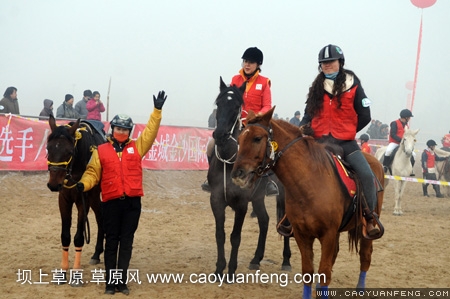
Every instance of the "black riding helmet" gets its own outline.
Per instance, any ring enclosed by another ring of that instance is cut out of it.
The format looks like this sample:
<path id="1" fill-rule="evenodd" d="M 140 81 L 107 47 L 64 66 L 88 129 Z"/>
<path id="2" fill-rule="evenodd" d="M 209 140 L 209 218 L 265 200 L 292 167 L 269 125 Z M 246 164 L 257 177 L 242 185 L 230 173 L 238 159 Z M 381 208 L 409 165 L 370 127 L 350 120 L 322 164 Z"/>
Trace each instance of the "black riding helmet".
<path id="1" fill-rule="evenodd" d="M 124 114 L 119 114 L 115 116 L 114 117 L 110 122 L 111 130 L 113 130 L 115 126 L 127 129 L 129 129 L 131 133 L 131 131 L 133 128 L 134 124 L 131 118 L 131 117 L 128 116 Z"/>
<path id="2" fill-rule="evenodd" d="M 367 134 L 363 134 L 360 136 L 360 140 L 367 142 L 369 141 L 369 135 Z"/>
<path id="3" fill-rule="evenodd" d="M 263 63 L 263 54 L 261 50 L 260 50 L 256 47 L 251 47 L 246 50 L 245 51 L 242 56 L 242 59 L 255 62 L 259 65 L 262 65 Z"/>
<path id="4" fill-rule="evenodd" d="M 328 61 L 339 60 L 342 66 L 343 64 L 344 66 L 345 58 L 343 52 L 339 46 L 330 44 L 321 49 L 318 56 L 318 62 L 320 63 Z"/>
<path id="5" fill-rule="evenodd" d="M 435 141 L 433 140 L 428 140 L 426 144 L 428 147 L 435 146 L 437 145 Z"/>
<path id="6" fill-rule="evenodd" d="M 402 118 L 413 117 L 412 112 L 408 109 L 403 109 L 400 113 L 400 117 Z"/>

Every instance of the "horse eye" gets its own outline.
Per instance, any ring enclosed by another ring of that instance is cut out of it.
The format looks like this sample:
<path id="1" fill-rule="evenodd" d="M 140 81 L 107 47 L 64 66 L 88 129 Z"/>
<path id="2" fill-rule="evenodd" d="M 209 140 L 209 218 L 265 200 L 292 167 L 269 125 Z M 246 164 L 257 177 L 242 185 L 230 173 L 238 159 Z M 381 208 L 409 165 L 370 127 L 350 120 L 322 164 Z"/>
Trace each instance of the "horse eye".
<path id="1" fill-rule="evenodd" d="M 262 137 L 261 136 L 257 136 L 255 137 L 254 138 L 254 142 L 259 143 L 262 139 Z"/>

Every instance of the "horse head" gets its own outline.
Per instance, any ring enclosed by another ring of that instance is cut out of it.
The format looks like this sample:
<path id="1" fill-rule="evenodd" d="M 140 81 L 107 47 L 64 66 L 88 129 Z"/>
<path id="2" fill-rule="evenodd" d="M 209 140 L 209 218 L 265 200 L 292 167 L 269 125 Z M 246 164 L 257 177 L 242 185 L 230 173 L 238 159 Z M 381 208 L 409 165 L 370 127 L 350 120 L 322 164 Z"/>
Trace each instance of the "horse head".
<path id="1" fill-rule="evenodd" d="M 259 177 L 261 175 L 270 168 L 268 163 L 269 159 L 273 160 L 273 153 L 274 149 L 271 140 L 271 133 L 270 124 L 275 106 L 263 115 L 256 115 L 253 111 L 249 111 L 247 118 L 247 122 L 248 124 L 238 137 L 238 142 L 239 146 L 238 153 L 231 175 L 234 183 L 242 188 L 251 188 Z"/>
<path id="2" fill-rule="evenodd" d="M 415 130 L 407 129 L 406 129 L 400 145 L 402 150 L 404 151 L 407 156 L 411 156 L 414 150 L 414 148 L 416 141 L 416 136 L 420 129 Z"/>
<path id="3" fill-rule="evenodd" d="M 48 138 L 47 143 L 47 155 L 49 175 L 49 180 L 47 184 L 48 188 L 53 192 L 60 191 L 64 184 L 64 181 L 70 173 L 73 162 L 73 158 L 75 153 L 76 137 L 76 133 L 80 123 L 79 119 L 70 126 L 57 126 L 55 119 L 52 115 L 49 118 L 49 124 L 51 129 L 51 133 Z"/>
<path id="4" fill-rule="evenodd" d="M 230 138 L 240 130 L 241 126 L 241 122 L 240 120 L 243 102 L 243 98 L 242 96 L 245 90 L 246 84 L 245 82 L 241 87 L 231 86 L 227 86 L 223 81 L 221 76 L 220 79 L 220 92 L 215 102 L 217 109 L 216 115 L 217 125 L 213 133 L 213 137 L 217 146 L 224 146 Z"/>

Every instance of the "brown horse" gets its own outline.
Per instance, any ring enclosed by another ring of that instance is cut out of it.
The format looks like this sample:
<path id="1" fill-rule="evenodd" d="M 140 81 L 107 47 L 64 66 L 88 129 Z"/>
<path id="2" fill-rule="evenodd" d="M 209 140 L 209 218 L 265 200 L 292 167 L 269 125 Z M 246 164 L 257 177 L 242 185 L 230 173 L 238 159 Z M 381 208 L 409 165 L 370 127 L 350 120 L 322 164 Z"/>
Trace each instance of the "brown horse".
<path id="1" fill-rule="evenodd" d="M 331 281 L 331 271 L 339 250 L 339 236 L 341 231 L 348 231 L 350 248 L 358 248 L 359 242 L 360 268 L 360 275 L 357 288 L 364 289 L 366 273 L 370 267 L 372 251 L 372 240 L 361 238 L 362 230 L 361 218 L 353 214 L 353 219 L 345 227 L 340 229 L 344 214 L 352 202 L 341 186 L 340 180 L 336 174 L 324 145 L 317 142 L 312 137 L 303 137 L 298 127 L 292 125 L 282 120 L 272 120 L 273 108 L 261 116 L 257 116 L 253 113 L 247 117 L 248 125 L 241 133 L 238 139 L 239 149 L 232 173 L 233 182 L 244 188 L 250 188 L 256 179 L 271 168 L 285 187 L 286 195 L 285 203 L 287 216 L 292 225 L 295 239 L 300 250 L 302 258 L 302 269 L 304 286 L 303 298 L 311 298 L 311 282 L 318 282 L 318 288 L 327 289 Z M 365 155 L 373 171 L 380 183 L 384 184 L 384 176 L 382 165 L 372 155 Z M 318 273 L 314 275 L 313 256 L 313 243 L 316 238 L 321 242 L 321 256 Z M 383 190 L 378 195 L 378 207 L 376 212 L 380 214 L 383 198 Z"/>
<path id="2" fill-rule="evenodd" d="M 76 250 L 73 269 L 81 269 L 81 254 L 85 239 L 89 244 L 89 223 L 87 218 L 89 207 L 94 211 L 97 224 L 97 241 L 94 253 L 89 264 L 96 264 L 100 263 L 100 255 L 103 251 L 103 243 L 104 237 L 100 207 L 100 189 L 98 185 L 91 190 L 82 194 L 78 192 L 75 186 L 85 170 L 91 156 L 93 147 L 105 141 L 99 133 L 92 129 L 90 125 L 85 123 L 80 123 L 79 119 L 70 125 L 62 126 L 57 126 L 54 117 L 50 115 L 49 124 L 52 132 L 49 136 L 47 142 L 47 154 L 49 175 L 48 188 L 54 192 L 59 192 L 58 202 L 62 223 L 61 241 L 62 243 L 62 254 L 61 269 L 67 271 L 69 267 L 68 252 L 71 240 L 70 231 L 73 205 L 75 204 L 78 210 L 77 221 L 77 229 L 74 238 L 75 252 Z"/>

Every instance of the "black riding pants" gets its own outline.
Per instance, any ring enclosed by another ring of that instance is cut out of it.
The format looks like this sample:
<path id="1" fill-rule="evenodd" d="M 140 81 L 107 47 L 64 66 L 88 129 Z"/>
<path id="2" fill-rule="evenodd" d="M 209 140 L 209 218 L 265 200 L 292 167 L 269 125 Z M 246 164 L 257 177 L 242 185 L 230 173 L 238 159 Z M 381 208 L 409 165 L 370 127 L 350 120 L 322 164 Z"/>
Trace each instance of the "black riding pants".
<path id="1" fill-rule="evenodd" d="M 141 197 L 126 197 L 123 199 L 118 199 L 110 200 L 106 202 L 102 202 L 103 222 L 106 242 L 104 255 L 106 276 L 106 281 L 107 285 L 125 284 L 127 280 L 127 272 L 132 254 L 132 248 L 135 232 L 137 229 L 141 212 Z"/>

